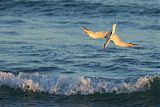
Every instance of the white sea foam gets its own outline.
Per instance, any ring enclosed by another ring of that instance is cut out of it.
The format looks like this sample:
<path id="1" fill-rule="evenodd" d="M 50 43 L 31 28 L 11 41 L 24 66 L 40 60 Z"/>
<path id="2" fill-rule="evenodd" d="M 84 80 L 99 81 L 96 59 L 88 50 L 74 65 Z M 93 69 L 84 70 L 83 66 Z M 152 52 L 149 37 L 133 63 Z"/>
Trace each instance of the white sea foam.
<path id="1" fill-rule="evenodd" d="M 19 88 L 25 91 L 42 92 L 46 92 L 51 94 L 62 95 L 71 95 L 80 94 L 87 95 L 85 94 L 104 93 L 114 93 L 112 92 L 119 93 L 128 93 L 136 91 L 140 91 L 148 89 L 150 86 L 150 81 L 154 81 L 152 80 L 156 77 L 154 76 L 147 76 L 141 77 L 137 79 L 131 80 L 133 81 L 126 82 L 126 80 L 118 80 L 102 78 L 90 77 L 83 77 L 78 76 L 74 77 L 62 76 L 48 76 L 37 73 L 32 74 L 22 73 L 17 74 L 19 75 L 15 75 L 12 73 L 0 72 L 0 86 L 5 85 L 14 88 Z"/>

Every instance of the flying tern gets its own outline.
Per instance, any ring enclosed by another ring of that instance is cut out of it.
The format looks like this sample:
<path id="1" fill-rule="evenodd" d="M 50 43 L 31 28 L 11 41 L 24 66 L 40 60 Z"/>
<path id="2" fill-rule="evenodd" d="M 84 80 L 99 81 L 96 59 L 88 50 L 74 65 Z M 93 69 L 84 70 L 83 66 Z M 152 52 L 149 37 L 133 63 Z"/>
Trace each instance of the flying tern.
<path id="1" fill-rule="evenodd" d="M 117 46 L 124 47 L 129 47 L 138 45 L 139 44 L 130 43 L 122 41 L 118 35 L 116 33 L 116 28 L 117 24 L 114 23 L 112 26 L 112 31 L 110 32 L 104 31 L 94 32 L 85 27 L 83 27 L 83 31 L 90 37 L 94 39 L 101 38 L 106 38 L 106 42 L 104 44 L 104 48 L 106 48 L 110 42 L 111 41 L 113 41 Z"/>

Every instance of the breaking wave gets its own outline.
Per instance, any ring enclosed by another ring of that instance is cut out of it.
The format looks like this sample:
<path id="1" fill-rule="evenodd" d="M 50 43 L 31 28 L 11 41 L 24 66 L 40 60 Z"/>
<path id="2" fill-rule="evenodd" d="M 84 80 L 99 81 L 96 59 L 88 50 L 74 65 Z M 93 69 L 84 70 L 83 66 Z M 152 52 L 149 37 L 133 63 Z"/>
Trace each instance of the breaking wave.
<path id="1" fill-rule="evenodd" d="M 42 74 L 36 73 L 31 74 L 23 73 L 15 74 L 8 72 L 0 72 L 0 86 L 8 86 L 12 88 L 18 89 L 18 88 L 24 91 L 43 92 L 51 94 L 60 95 L 85 95 L 99 93 L 118 93 L 116 94 L 125 93 L 129 93 L 139 91 L 144 91 L 150 88 L 151 84 L 157 76 L 148 76 L 150 75 L 144 76 L 136 79 L 132 79 L 130 78 L 121 80 L 102 78 L 92 77 L 74 76 L 75 77 L 71 76 L 47 76 Z"/>

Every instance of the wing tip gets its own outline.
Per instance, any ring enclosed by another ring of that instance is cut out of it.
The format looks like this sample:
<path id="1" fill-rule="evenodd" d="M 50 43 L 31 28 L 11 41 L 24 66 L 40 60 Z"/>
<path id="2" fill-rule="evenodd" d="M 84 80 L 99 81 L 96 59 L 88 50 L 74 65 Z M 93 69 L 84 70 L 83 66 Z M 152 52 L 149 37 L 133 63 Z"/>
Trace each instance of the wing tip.
<path id="1" fill-rule="evenodd" d="M 131 43 L 130 44 L 135 46 L 140 44 Z"/>
<path id="2" fill-rule="evenodd" d="M 86 28 L 87 27 L 82 26 L 83 30 L 90 30 Z"/>

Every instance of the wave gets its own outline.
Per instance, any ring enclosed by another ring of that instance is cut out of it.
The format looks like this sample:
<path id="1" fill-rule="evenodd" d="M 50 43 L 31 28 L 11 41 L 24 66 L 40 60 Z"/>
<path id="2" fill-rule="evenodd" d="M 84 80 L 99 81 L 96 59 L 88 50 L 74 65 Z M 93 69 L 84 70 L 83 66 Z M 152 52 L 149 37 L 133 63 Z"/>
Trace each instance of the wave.
<path id="1" fill-rule="evenodd" d="M 151 76 L 147 75 L 142 77 L 136 78 L 118 79 L 114 79 L 95 77 L 73 76 L 53 76 L 36 73 L 29 74 L 25 73 L 20 73 L 16 74 L 9 72 L 1 72 L 0 70 L 0 86 L 7 86 L 11 88 L 20 89 L 24 91 L 41 92 L 57 95 L 86 95 L 98 93 L 114 93 L 118 94 L 123 93 L 130 93 L 140 91 L 144 91 L 150 89 L 151 85 L 154 81 L 155 78 L 160 78 L 156 76 Z"/>

